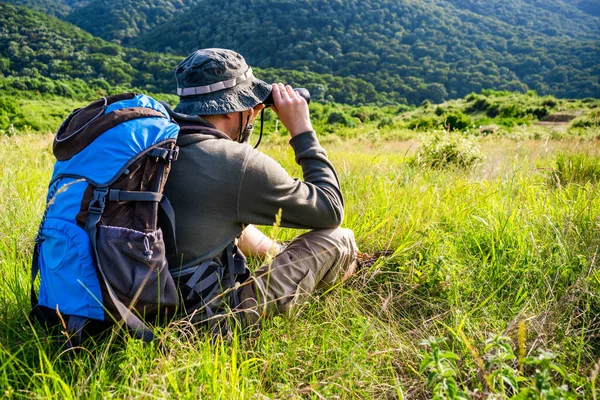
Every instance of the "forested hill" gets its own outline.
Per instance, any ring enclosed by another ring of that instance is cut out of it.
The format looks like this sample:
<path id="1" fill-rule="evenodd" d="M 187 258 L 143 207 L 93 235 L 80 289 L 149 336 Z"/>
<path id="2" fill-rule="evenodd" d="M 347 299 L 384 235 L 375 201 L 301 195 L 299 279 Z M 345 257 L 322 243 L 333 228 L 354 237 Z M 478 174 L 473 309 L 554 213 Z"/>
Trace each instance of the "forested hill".
<path id="1" fill-rule="evenodd" d="M 175 93 L 174 67 L 183 57 L 179 56 L 146 52 L 141 50 L 122 47 L 95 37 L 70 24 L 42 13 L 0 2 L 0 91 L 30 91 L 72 97 L 84 97 L 133 88 L 145 91 L 167 93 Z M 352 104 L 381 103 L 396 104 L 402 102 L 401 95 L 387 90 L 378 93 L 373 85 L 359 79 L 312 73 L 277 69 L 256 69 L 255 74 L 268 82 L 280 81 L 309 88 L 315 100 Z"/>
<path id="2" fill-rule="evenodd" d="M 66 17 L 73 11 L 79 7 L 86 5 L 91 0 L 2 0 L 8 3 L 12 3 L 18 5 L 25 6 L 32 9 L 44 12 L 51 15 L 61 17 Z"/>
<path id="3" fill-rule="evenodd" d="M 18 3 L 37 4 L 39 8 L 66 7 L 71 11 L 64 18 L 100 37 L 143 49 L 184 55 L 200 47 L 228 47 L 240 51 L 256 66 L 282 68 L 360 78 L 373 84 L 376 90 L 417 104 L 425 99 L 437 102 L 487 88 L 517 90 L 533 89 L 543 94 L 552 94 L 562 97 L 600 97 L 600 21 L 597 0 L 516 0 L 509 2 L 502 0 L 242 0 L 122 0 L 10 0 Z"/>
<path id="4" fill-rule="evenodd" d="M 126 44 L 132 39 L 147 31 L 168 21 L 176 15 L 182 14 L 198 0 L 187 0 L 94 0 L 88 4 L 75 9 L 65 18 L 70 22 L 86 30 L 94 35 L 110 41 L 115 41 L 122 44 Z"/>
<path id="5" fill-rule="evenodd" d="M 368 82 L 380 101 L 383 93 L 389 101 L 404 101 L 415 104 L 427 99 L 434 102 L 462 96 L 486 88 L 523 91 L 529 89 L 562 97 L 600 97 L 600 19 L 596 15 L 597 8 L 592 0 L 565 2 L 561 0 L 516 0 L 509 3 L 502 0 L 265 0 L 136 0 L 111 1 L 107 0 L 11 0 L 41 6 L 54 2 L 70 9 L 65 18 L 97 35 L 149 51 L 170 52 L 183 56 L 200 47 L 226 47 L 241 51 L 253 66 L 317 72 L 329 80 L 334 76 L 360 78 L 354 82 Z M 365 95 L 360 101 L 374 101 L 374 95 Z"/>
<path id="6" fill-rule="evenodd" d="M 550 0 L 543 10 L 522 1 L 515 2 L 522 14 L 509 15 L 507 7 L 500 7 L 501 0 L 479 1 L 478 12 L 459 8 L 447 1 L 379 0 L 312 1 L 300 0 L 277 1 L 271 0 L 222 0 L 218 2 L 202 1 L 185 13 L 132 41 L 132 45 L 151 50 L 185 54 L 199 47 L 213 46 L 232 48 L 241 52 L 255 65 L 308 70 L 345 76 L 355 76 L 373 83 L 378 90 L 393 88 L 414 104 L 426 99 L 438 102 L 450 97 L 458 97 L 487 88 L 515 90 L 531 89 L 564 97 L 600 97 L 600 83 L 599 20 L 568 4 Z M 542 21 L 546 21 L 546 33 L 539 30 L 541 22 L 530 23 L 526 18 L 526 10 L 536 10 Z M 558 16 L 558 12 L 545 11 L 563 4 L 571 19 Z M 482 8 L 489 7 L 488 14 L 497 13 L 499 18 L 484 15 Z M 189 19 L 190 15 L 206 17 Z"/>

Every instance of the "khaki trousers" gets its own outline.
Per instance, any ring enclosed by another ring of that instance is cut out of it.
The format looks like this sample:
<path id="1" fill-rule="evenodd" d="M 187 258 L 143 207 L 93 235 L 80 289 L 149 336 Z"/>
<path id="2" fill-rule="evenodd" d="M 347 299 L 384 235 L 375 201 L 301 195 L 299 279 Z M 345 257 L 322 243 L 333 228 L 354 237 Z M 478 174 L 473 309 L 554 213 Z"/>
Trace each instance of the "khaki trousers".
<path id="1" fill-rule="evenodd" d="M 270 263 L 259 268 L 248 281 L 244 283 L 240 291 L 240 311 L 244 312 L 249 323 L 255 323 L 260 316 L 282 314 L 290 314 L 296 306 L 304 302 L 315 292 L 332 286 L 344 275 L 355 261 L 357 254 L 357 248 L 353 232 L 348 229 L 337 228 L 313 230 L 302 235 L 295 239 L 280 253 Z"/>

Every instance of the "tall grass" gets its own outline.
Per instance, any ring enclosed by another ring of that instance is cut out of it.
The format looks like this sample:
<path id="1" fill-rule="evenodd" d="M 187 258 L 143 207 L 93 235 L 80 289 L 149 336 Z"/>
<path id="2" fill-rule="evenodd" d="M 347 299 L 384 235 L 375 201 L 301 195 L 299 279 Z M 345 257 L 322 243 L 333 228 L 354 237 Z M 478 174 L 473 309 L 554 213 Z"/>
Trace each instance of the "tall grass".
<path id="1" fill-rule="evenodd" d="M 5 397 L 72 398 L 299 398 L 430 398 L 433 392 L 420 365 L 430 352 L 418 343 L 431 337 L 448 337 L 445 342 L 438 341 L 441 350 L 455 354 L 453 376 L 461 392 L 476 398 L 495 392 L 500 399 L 508 395 L 496 385 L 489 388 L 485 358 L 486 340 L 502 335 L 519 355 L 535 357 L 541 349 L 556 353 L 554 362 L 566 371 L 565 376 L 553 372 L 552 385 L 567 385 L 571 396 L 588 399 L 592 394 L 594 366 L 600 356 L 600 271 L 598 267 L 600 198 L 597 181 L 554 185 L 549 177 L 557 165 L 558 153 L 570 154 L 578 142 L 523 142 L 485 139 L 480 142 L 485 159 L 482 165 L 469 169 L 432 169 L 407 163 L 417 149 L 417 142 L 333 141 L 326 147 L 341 179 L 347 205 L 345 226 L 353 229 L 363 253 L 387 249 L 393 252 L 360 272 L 350 281 L 307 303 L 291 318 L 276 317 L 266 322 L 260 334 L 249 336 L 239 331 L 230 343 L 211 343 L 211 334 L 179 323 L 161 329 L 159 342 L 146 346 L 122 332 L 116 332 L 110 340 L 86 344 L 79 352 L 57 350 L 27 324 L 29 272 L 32 242 L 43 207 L 45 191 L 51 170 L 50 136 L 20 136 L 0 139 L 0 395 Z M 289 146 L 273 141 L 262 149 L 295 174 L 301 174 Z M 538 367 L 515 360 L 505 363 L 532 380 Z M 588 157 L 600 155 L 600 145 L 589 141 L 584 148 Z M 298 233 L 282 228 L 279 238 L 289 239 Z"/>

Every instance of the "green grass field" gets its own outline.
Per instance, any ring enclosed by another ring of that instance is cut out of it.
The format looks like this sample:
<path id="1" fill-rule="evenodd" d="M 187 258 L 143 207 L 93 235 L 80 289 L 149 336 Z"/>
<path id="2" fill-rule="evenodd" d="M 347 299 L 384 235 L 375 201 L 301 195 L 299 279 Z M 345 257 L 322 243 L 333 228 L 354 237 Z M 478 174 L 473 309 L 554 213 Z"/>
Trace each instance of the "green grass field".
<path id="1" fill-rule="evenodd" d="M 211 343 L 211 334 L 179 323 L 161 329 L 159 341 L 148 346 L 120 331 L 104 342 L 86 342 L 80 351 L 59 351 L 27 323 L 30 261 L 33 241 L 44 206 L 44 199 L 53 161 L 50 135 L 18 133 L 14 136 L 0 136 L 0 396 L 6 398 L 316 398 L 513 398 L 527 399 L 595 398 L 600 395 L 600 259 L 600 142 L 593 140 L 522 140 L 494 137 L 468 139 L 485 157 L 476 165 L 466 169 L 449 165 L 435 169 L 415 162 L 422 139 L 376 141 L 328 136 L 323 141 L 342 181 L 347 204 L 345 226 L 354 229 L 361 252 L 391 251 L 348 281 L 302 306 L 295 316 L 269 319 L 259 335 L 236 334 L 231 343 Z M 300 170 L 283 138 L 273 137 L 261 148 L 298 177 Z M 287 240 L 299 232 L 264 228 Z"/>

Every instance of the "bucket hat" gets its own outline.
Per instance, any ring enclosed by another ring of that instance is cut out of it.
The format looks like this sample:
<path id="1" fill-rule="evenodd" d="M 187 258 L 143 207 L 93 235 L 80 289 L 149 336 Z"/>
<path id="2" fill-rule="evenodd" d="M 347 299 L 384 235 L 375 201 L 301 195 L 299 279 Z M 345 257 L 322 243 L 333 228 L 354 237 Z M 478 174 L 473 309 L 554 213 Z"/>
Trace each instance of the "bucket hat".
<path id="1" fill-rule="evenodd" d="M 215 48 L 210 48 L 196 51 L 179 63 L 175 71 L 177 86 L 177 93 L 180 97 L 180 103 L 174 108 L 175 112 L 191 115 L 214 115 L 245 111 L 263 102 L 271 92 L 271 85 L 254 77 L 252 70 L 241 55 L 232 50 Z"/>

